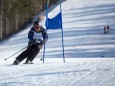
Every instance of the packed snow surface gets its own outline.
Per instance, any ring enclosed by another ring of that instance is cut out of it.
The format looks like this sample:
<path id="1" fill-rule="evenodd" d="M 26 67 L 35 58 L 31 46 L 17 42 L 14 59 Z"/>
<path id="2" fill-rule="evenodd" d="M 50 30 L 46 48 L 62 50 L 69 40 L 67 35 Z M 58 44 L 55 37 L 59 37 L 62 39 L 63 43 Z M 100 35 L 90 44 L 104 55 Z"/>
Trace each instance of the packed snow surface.
<path id="1" fill-rule="evenodd" d="M 33 64 L 23 64 L 25 60 L 18 65 L 12 65 L 12 64 L 15 59 L 22 51 L 15 55 L 5 61 L 3 60 L 6 58 L 10 56 L 23 48 L 27 46 L 28 40 L 27 36 L 28 32 L 32 26 L 32 24 L 31 24 L 26 28 L 22 31 L 14 35 L 8 39 L 0 43 L 0 86 L 115 86 L 115 0 L 65 0 L 62 4 L 63 26 L 64 40 L 65 62 L 64 64 L 63 61 L 62 45 L 61 41 L 62 41 L 61 35 L 61 31 L 60 29 L 56 30 L 49 30 L 47 31 L 49 36 L 48 42 L 46 44 L 45 63 L 41 63 L 43 62 L 39 59 L 42 58 L 43 52 L 43 48 L 40 52 L 33 62 L 35 63 Z M 55 8 L 50 11 L 48 16 L 51 18 L 58 14 L 60 5 L 56 5 Z M 104 25 L 109 25 L 110 27 L 110 32 L 106 34 L 103 33 Z M 39 23 L 45 27 L 45 19 Z"/>

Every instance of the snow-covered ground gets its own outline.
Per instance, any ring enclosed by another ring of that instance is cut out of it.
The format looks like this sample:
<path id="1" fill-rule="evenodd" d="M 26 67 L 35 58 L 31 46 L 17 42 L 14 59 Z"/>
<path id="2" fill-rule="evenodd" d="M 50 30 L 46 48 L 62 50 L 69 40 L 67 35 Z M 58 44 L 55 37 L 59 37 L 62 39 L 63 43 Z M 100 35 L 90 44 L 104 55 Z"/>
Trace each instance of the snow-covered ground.
<path id="1" fill-rule="evenodd" d="M 62 3 L 63 24 L 65 53 L 65 63 L 63 63 L 62 53 L 61 36 L 61 30 L 48 30 L 49 38 L 49 39 L 46 45 L 46 50 L 45 63 L 40 62 L 40 58 L 42 58 L 43 52 L 43 48 L 41 51 L 39 55 L 35 58 L 34 63 L 35 64 L 30 65 L 26 65 L 22 63 L 26 60 L 23 61 L 23 62 L 16 66 L 11 65 L 14 60 L 21 52 L 17 54 L 5 61 L 3 60 L 23 48 L 27 46 L 28 40 L 27 36 L 28 32 L 32 25 L 30 25 L 21 32 L 12 36 L 12 37 L 0 43 L 0 86 L 114 86 L 115 84 L 115 23 L 115 0 L 67 0 Z M 49 13 L 49 17 L 52 17 L 56 15 L 59 11 L 59 4 L 58 6 L 57 6 L 50 12 Z M 110 33 L 108 34 L 103 34 L 103 29 L 104 25 L 109 25 L 110 27 Z M 44 27 L 45 25 L 44 20 L 40 22 Z"/>

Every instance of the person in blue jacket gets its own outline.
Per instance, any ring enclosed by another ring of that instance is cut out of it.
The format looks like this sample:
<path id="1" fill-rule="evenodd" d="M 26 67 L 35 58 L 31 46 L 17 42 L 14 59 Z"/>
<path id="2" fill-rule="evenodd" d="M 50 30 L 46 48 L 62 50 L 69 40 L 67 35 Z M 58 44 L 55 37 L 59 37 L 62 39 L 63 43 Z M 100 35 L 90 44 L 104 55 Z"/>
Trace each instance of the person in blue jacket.
<path id="1" fill-rule="evenodd" d="M 48 39 L 48 35 L 45 29 L 40 25 L 39 26 L 39 22 L 37 21 L 35 21 L 33 26 L 30 30 L 28 34 L 28 38 L 29 40 L 27 49 L 20 54 L 14 61 L 13 64 L 16 65 L 17 65 L 21 62 L 26 58 L 26 60 L 25 64 L 31 64 L 34 59 L 40 51 L 41 47 L 42 49 L 43 44 L 45 44 Z"/>

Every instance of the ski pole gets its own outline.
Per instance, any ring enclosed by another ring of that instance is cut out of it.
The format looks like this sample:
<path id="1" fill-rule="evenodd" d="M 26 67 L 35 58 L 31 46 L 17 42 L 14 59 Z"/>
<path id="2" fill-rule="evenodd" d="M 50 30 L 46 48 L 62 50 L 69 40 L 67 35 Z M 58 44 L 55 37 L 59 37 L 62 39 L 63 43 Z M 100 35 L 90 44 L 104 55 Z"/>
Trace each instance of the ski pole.
<path id="1" fill-rule="evenodd" d="M 29 46 L 31 46 L 33 43 L 29 45 L 20 50 L 12 55 L 6 58 L 5 59 L 4 61 L 10 58 L 18 53 L 23 50 Z"/>
<path id="2" fill-rule="evenodd" d="M 42 45 L 41 52 L 41 54 L 42 58 L 41 56 L 40 60 L 43 61 L 43 49 L 42 50 L 43 46 Z"/>
<path id="3" fill-rule="evenodd" d="M 42 55 L 42 47 L 40 51 L 41 51 L 41 57 Z M 42 62 L 42 57 L 40 59 Z"/>

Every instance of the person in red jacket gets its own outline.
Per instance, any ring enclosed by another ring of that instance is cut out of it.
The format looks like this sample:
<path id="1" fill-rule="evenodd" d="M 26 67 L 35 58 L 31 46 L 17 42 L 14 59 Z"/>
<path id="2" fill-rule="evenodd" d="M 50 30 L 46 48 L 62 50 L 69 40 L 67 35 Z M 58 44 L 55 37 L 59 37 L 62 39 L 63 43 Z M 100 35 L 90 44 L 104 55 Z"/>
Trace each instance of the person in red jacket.
<path id="1" fill-rule="evenodd" d="M 110 29 L 109 25 L 108 24 L 106 28 L 107 32 L 108 34 Z"/>

